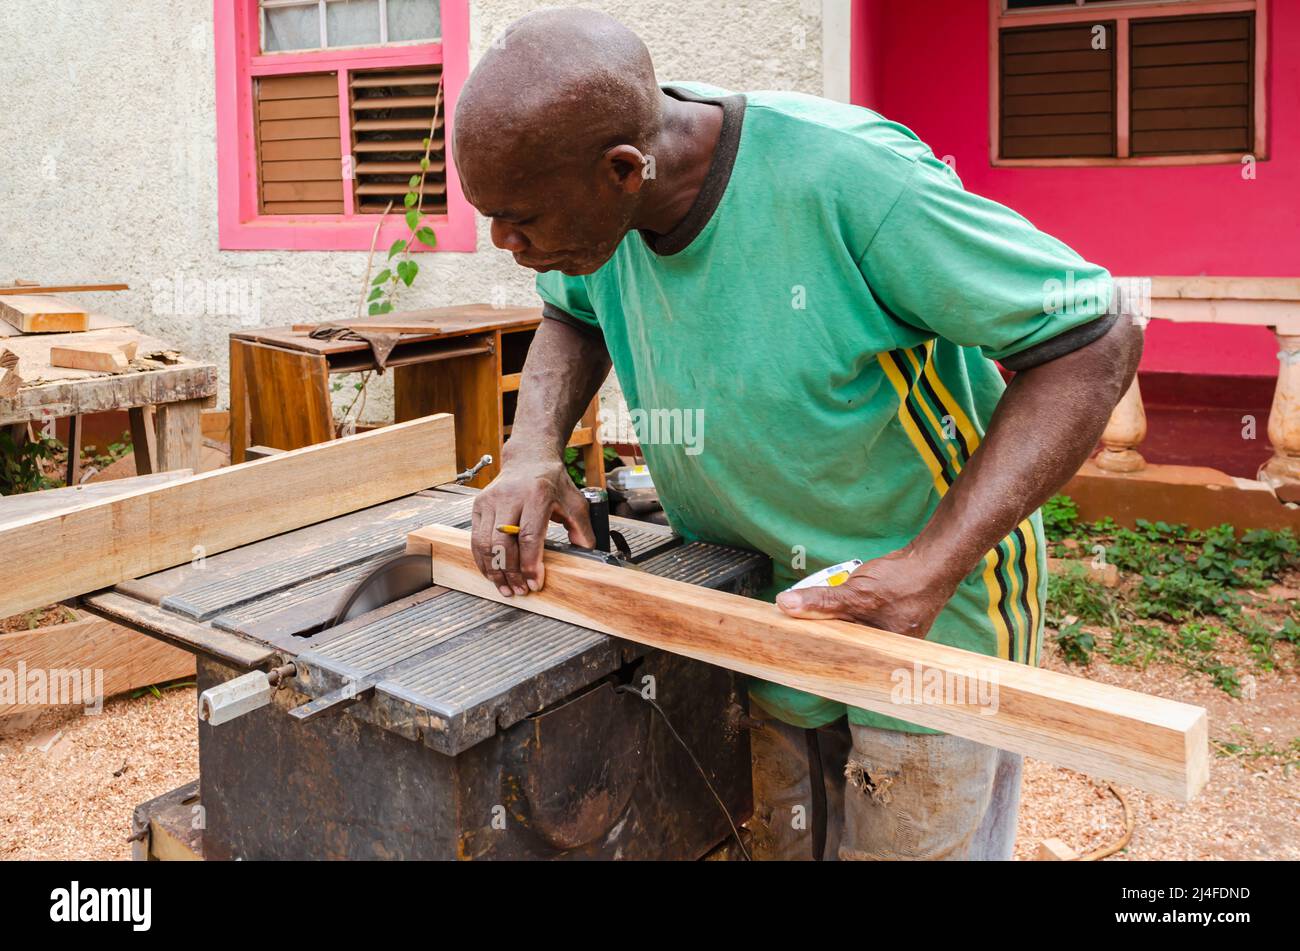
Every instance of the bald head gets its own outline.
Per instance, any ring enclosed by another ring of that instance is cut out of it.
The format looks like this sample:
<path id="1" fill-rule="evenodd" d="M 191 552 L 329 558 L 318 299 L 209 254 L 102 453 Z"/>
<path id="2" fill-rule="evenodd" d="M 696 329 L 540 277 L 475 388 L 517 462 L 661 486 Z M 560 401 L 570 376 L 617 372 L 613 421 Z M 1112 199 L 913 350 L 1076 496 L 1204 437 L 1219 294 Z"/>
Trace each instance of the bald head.
<path id="1" fill-rule="evenodd" d="M 513 253 L 517 263 L 540 271 L 558 269 L 570 274 L 591 273 L 609 259 L 631 226 L 649 176 L 644 173 L 664 121 L 664 105 L 648 50 L 635 33 L 605 14 L 575 7 L 536 12 L 511 24 L 484 55 L 461 91 L 456 107 L 452 148 L 465 197 L 491 220 L 494 244 Z"/>
<path id="2" fill-rule="evenodd" d="M 649 51 L 637 35 L 607 14 L 580 8 L 559 8 L 532 13 L 509 25 L 480 60 L 458 98 L 454 148 L 458 157 L 487 146 L 500 156 L 523 151 L 535 156 L 555 152 L 560 159 L 621 142 L 642 145 L 654 136 L 661 118 L 660 96 Z"/>

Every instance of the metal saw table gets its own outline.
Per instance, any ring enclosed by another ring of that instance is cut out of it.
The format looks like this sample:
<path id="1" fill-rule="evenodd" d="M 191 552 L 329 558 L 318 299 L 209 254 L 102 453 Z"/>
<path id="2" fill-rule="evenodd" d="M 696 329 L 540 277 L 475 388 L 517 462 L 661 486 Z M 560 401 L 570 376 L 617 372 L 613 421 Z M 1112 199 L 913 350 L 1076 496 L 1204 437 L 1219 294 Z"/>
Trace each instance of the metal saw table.
<path id="1" fill-rule="evenodd" d="M 335 610 L 353 584 L 381 561 L 404 550 L 407 532 L 435 522 L 468 528 L 475 489 L 449 487 L 426 491 L 123 584 L 84 599 L 88 610 L 196 653 L 200 692 L 255 668 L 267 670 L 292 660 L 297 669 L 268 705 L 218 726 L 199 722 L 201 847 L 204 857 L 222 859 L 373 858 L 700 858 L 730 836 L 727 821 L 690 758 L 644 695 L 651 695 L 702 765 L 731 815 L 740 821 L 751 809 L 749 742 L 741 724 L 747 703 L 742 678 L 732 672 L 437 586 L 334 628 Z M 629 540 L 635 563 L 649 572 L 742 594 L 754 594 L 770 581 L 770 563 L 758 554 L 682 540 L 656 524 L 611 519 Z M 303 723 L 287 711 L 349 685 L 367 689 L 359 702 Z"/>

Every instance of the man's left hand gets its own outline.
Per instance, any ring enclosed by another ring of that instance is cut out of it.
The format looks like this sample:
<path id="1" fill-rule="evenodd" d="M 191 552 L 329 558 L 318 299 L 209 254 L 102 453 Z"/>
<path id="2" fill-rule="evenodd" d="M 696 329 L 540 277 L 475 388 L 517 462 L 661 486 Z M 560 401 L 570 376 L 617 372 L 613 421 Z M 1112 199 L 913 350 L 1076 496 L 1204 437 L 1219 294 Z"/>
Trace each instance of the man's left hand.
<path id="1" fill-rule="evenodd" d="M 957 583 L 937 578 L 934 565 L 910 546 L 863 564 L 843 583 L 834 587 L 814 587 L 782 592 L 775 602 L 788 614 L 795 617 L 814 619 L 841 619 L 919 638 L 925 637 L 940 612 L 955 590 Z"/>

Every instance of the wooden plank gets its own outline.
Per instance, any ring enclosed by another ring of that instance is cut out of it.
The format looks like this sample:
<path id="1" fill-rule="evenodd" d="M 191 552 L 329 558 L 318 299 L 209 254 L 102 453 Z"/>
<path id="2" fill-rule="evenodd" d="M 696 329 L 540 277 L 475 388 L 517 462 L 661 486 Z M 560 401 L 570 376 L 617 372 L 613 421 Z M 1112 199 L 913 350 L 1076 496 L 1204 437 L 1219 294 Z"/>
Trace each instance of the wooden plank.
<path id="1" fill-rule="evenodd" d="M 0 286 L 0 296 L 70 293 L 77 292 L 112 291 L 129 290 L 128 284 L 93 284 L 71 285 L 54 285 L 24 284 L 11 286 Z"/>
<path id="2" fill-rule="evenodd" d="M 1175 86 L 1239 84 L 1247 83 L 1250 78 L 1249 64 L 1244 63 L 1226 64 L 1133 68 L 1131 72 L 1133 89 Z"/>
<path id="3" fill-rule="evenodd" d="M 128 409 L 128 416 L 133 448 L 134 461 L 137 474 L 142 476 L 158 472 L 156 445 L 156 429 L 153 408 L 149 406 L 139 406 Z"/>
<path id="4" fill-rule="evenodd" d="M 127 374 L 90 376 L 74 379 L 58 380 L 21 389 L 11 398 L 0 398 L 0 424 L 39 421 L 51 415 L 57 417 L 117 410 L 185 399 L 215 396 L 217 385 L 216 367 L 209 364 L 187 363 L 178 367 Z M 86 373 L 90 371 L 67 371 L 65 373 Z"/>
<path id="5" fill-rule="evenodd" d="M 260 77 L 257 81 L 257 95 L 259 100 L 296 99 L 315 97 L 337 96 L 338 86 L 337 74 L 333 72 L 298 76 L 276 76 Z"/>
<path id="6" fill-rule="evenodd" d="M 271 346 L 252 346 L 244 348 L 242 362 L 243 384 L 248 410 L 248 426 L 243 445 L 254 443 L 289 450 L 329 441 L 335 436 L 332 403 L 329 390 L 327 360 L 321 355 L 279 349 Z"/>
<path id="7" fill-rule="evenodd" d="M 157 426 L 156 460 L 158 468 L 163 471 L 181 469 L 199 470 L 202 445 L 202 432 L 200 423 L 202 399 L 161 404 L 156 408 Z"/>
<path id="8" fill-rule="evenodd" d="M 1250 146 L 1248 133 L 1245 128 L 1233 129 L 1200 129 L 1133 132 L 1132 137 L 1132 150 L 1134 155 L 1179 152 L 1211 152 L 1247 150 Z"/>
<path id="9" fill-rule="evenodd" d="M 1194 130 L 1228 128 L 1249 129 L 1250 117 L 1245 105 L 1237 107 L 1161 109 L 1146 109 L 1134 110 L 1132 114 L 1132 131 L 1177 130 Z"/>
<path id="10" fill-rule="evenodd" d="M 211 626 L 190 621 L 176 614 L 116 591 L 93 594 L 84 600 L 87 610 L 185 650 L 214 657 L 234 666 L 247 669 L 265 665 L 274 658 L 274 650 L 268 646 Z"/>
<path id="11" fill-rule="evenodd" d="M 85 331 L 89 328 L 89 315 L 82 307 L 56 297 L 26 294 L 8 296 L 0 300 L 0 317 L 24 333 L 70 332 Z"/>
<path id="12" fill-rule="evenodd" d="M 1294 277 L 1271 278 L 1262 277 L 1206 276 L 1158 276 L 1150 278 L 1152 298 L 1176 298 L 1218 300 L 1300 301 L 1300 278 Z"/>
<path id="13" fill-rule="evenodd" d="M 1003 117 L 1041 115 L 1070 115 L 1086 113 L 1109 113 L 1112 107 L 1112 97 L 1108 91 L 1082 93 L 1060 93 L 1044 95 L 1016 96 L 1005 96 L 1002 105 Z"/>
<path id="14" fill-rule="evenodd" d="M 1057 74 L 1046 74 L 1011 76 L 1005 77 L 1002 82 L 1003 93 L 1008 96 L 1109 90 L 1113 88 L 1113 76 L 1111 70 L 1092 70 L 1092 71 Z"/>
<path id="15" fill-rule="evenodd" d="M 259 118 L 263 120 L 276 120 L 310 118 L 335 117 L 339 116 L 339 102 L 337 94 L 327 97 L 296 99 L 268 100 L 259 103 L 258 112 Z"/>
<path id="16" fill-rule="evenodd" d="M 309 119 L 279 120 L 262 121 L 259 124 L 259 134 L 262 141 L 266 142 L 288 140 L 315 139 L 339 134 L 339 120 L 335 118 L 313 118 Z"/>
<path id="17" fill-rule="evenodd" d="M 314 214 L 335 215 L 342 214 L 344 210 L 342 201 L 306 201 L 302 202 L 276 202 L 266 203 L 263 208 L 263 213 L 269 215 L 307 215 Z"/>
<path id="18" fill-rule="evenodd" d="M 353 329 L 380 332 L 428 334 L 437 336 L 502 329 L 527 329 L 541 320 L 541 309 L 536 307 L 494 307 L 484 304 L 474 304 L 406 311 L 380 316 L 330 322 Z M 320 325 L 303 323 L 291 326 L 293 331 L 308 331 Z"/>
<path id="19" fill-rule="evenodd" d="M 356 186 L 356 195 L 367 195 L 402 196 L 409 192 L 414 191 L 406 182 L 371 182 Z M 429 196 L 445 195 L 446 191 L 446 184 L 427 180 L 421 190 L 424 195 Z"/>
<path id="20" fill-rule="evenodd" d="M 1180 17 L 1172 19 L 1162 19 L 1149 22 L 1143 19 L 1136 20 L 1132 27 L 1132 42 L 1134 46 L 1161 45 L 1247 38 L 1250 34 L 1250 18 L 1248 14 L 1222 17 Z"/>
<path id="21" fill-rule="evenodd" d="M 1007 29 L 1001 32 L 1000 39 L 1003 53 L 1009 56 L 1014 54 L 1086 50 L 1091 49 L 1092 39 L 1092 23 L 1053 28 Z"/>
<path id="22" fill-rule="evenodd" d="M 316 160 L 334 159 L 337 164 L 341 157 L 341 143 L 338 134 L 328 138 L 319 138 L 262 142 L 260 146 L 260 156 L 263 162 L 294 162 Z"/>
<path id="23" fill-rule="evenodd" d="M 100 618 L 88 616 L 74 622 L 23 632 L 0 634 L 0 670 L 17 672 L 20 662 L 29 672 L 44 671 L 46 686 L 44 703 L 0 703 L 0 718 L 39 708 L 71 702 L 88 706 L 95 705 L 94 686 L 102 686 L 102 697 L 109 697 L 152 684 L 194 677 L 195 659 L 192 653 Z M 77 680 L 74 696 L 68 697 L 73 677 Z M 29 682 L 26 699 L 33 699 Z"/>
<path id="24" fill-rule="evenodd" d="M 1244 106 L 1250 103 L 1249 87 L 1245 84 L 1211 86 L 1188 86 L 1132 90 L 1132 106 L 1133 110 L 1233 106 Z"/>
<path id="25" fill-rule="evenodd" d="M 418 152 L 422 155 L 424 151 L 424 146 L 421 139 L 397 140 L 386 140 L 362 141 L 354 143 L 353 151 L 357 153 L 370 153 L 381 152 L 385 153 L 406 152 Z M 443 137 L 434 137 L 432 144 L 432 150 L 436 152 L 443 149 L 444 143 Z"/>
<path id="26" fill-rule="evenodd" d="M 342 164 L 336 159 L 320 159 L 322 160 L 278 162 L 266 161 L 261 164 L 263 182 L 342 181 Z"/>
<path id="27" fill-rule="evenodd" d="M 420 160 L 408 161 L 386 161 L 364 162 L 358 163 L 355 169 L 356 174 L 360 175 L 377 174 L 418 174 L 421 170 Z M 441 173 L 445 171 L 445 160 L 431 160 L 427 171 L 435 173 Z"/>
<path id="28" fill-rule="evenodd" d="M 470 485 L 485 487 L 500 470 L 502 411 L 498 389 L 500 378 L 500 353 L 495 350 L 450 360 L 399 366 L 394 369 L 394 418 L 400 421 L 439 412 L 452 413 L 456 421 L 456 463 L 462 471 L 473 465 L 485 454 L 493 455 L 493 463 L 481 470 Z"/>
<path id="29" fill-rule="evenodd" d="M 793 619 L 771 604 L 555 552 L 546 552 L 546 584 L 542 592 L 506 599 L 476 570 L 470 551 L 469 532 L 444 526 L 431 526 L 410 534 L 407 549 L 431 554 L 433 582 L 494 601 L 679 654 L 998 747 L 1186 801 L 1197 795 L 1208 779 L 1207 718 L 1204 709 L 843 621 Z M 900 673 L 917 685 L 939 682 L 946 699 L 931 697 L 925 702 L 896 702 Z"/>
<path id="30" fill-rule="evenodd" d="M 442 100 L 439 96 L 387 96 L 355 98 L 352 103 L 352 110 L 357 111 L 363 111 L 386 110 L 396 108 L 432 108 Z M 431 122 L 432 115 L 428 118 Z"/>
<path id="31" fill-rule="evenodd" d="M 1103 134 L 1109 137 L 1115 121 L 1112 113 L 1106 112 L 1099 114 L 1008 116 L 1003 119 L 1002 128 L 1003 134 L 1008 137 L 1025 136 L 1047 136 L 1077 134 Z"/>
<path id="32" fill-rule="evenodd" d="M 192 475 L 190 470 L 174 471 L 85 484 L 0 497 L 0 527 L 35 515 L 48 516 L 95 501 L 101 501 L 131 493 L 143 488 L 174 482 Z"/>
<path id="33" fill-rule="evenodd" d="M 1250 51 L 1248 40 L 1244 39 L 1227 41 L 1140 47 L 1132 51 L 1132 63 L 1135 68 L 1157 66 L 1187 65 L 1225 63 L 1244 63 L 1250 59 Z"/>
<path id="34" fill-rule="evenodd" d="M 94 502 L 50 518 L 32 517 L 0 528 L 0 552 L 4 552 L 6 583 L 0 591 L 0 616 L 7 616 L 148 574 L 191 560 L 197 552 L 209 555 L 396 498 L 455 478 L 453 418 L 441 414 L 207 473 L 102 502 Z"/>
<path id="35" fill-rule="evenodd" d="M 1004 76 L 1083 71 L 1109 68 L 1112 54 L 1110 50 L 1092 50 L 1089 43 L 1084 42 L 1073 51 L 1066 51 L 1042 53 L 1033 53 L 1005 56 L 1003 64 L 1003 72 Z"/>
<path id="36" fill-rule="evenodd" d="M 378 88 L 392 86 L 404 86 L 435 85 L 441 80 L 441 71 L 436 69 L 432 72 L 393 73 L 383 74 L 373 73 L 353 74 L 350 83 L 352 89 Z"/>
<path id="37" fill-rule="evenodd" d="M 138 341 L 125 339 L 119 342 L 107 341 L 93 344 L 85 343 L 70 346 L 58 345 L 51 346 L 50 353 L 51 366 L 113 373 L 126 371 L 138 348 Z"/>
<path id="38" fill-rule="evenodd" d="M 264 200 L 268 206 L 278 202 L 303 202 L 342 201 L 343 187 L 341 178 L 333 181 L 314 181 L 266 182 L 263 187 Z"/>
<path id="39" fill-rule="evenodd" d="M 1035 856 L 1035 861 L 1071 861 L 1078 860 L 1079 856 L 1074 850 L 1057 838 L 1049 838 L 1040 842 L 1039 848 Z"/>
<path id="40" fill-rule="evenodd" d="M 353 130 L 357 132 L 378 131 L 422 131 L 426 133 L 433 125 L 432 116 L 417 116 L 410 117 L 383 119 L 371 119 L 353 120 Z M 442 130 L 444 123 L 444 118 L 440 114 L 435 129 Z"/>
<path id="41" fill-rule="evenodd" d="M 1077 156 L 1110 156 L 1114 154 L 1114 138 L 1109 133 L 1105 134 L 1073 135 L 1004 136 L 1001 155 L 1006 158 L 1021 158 Z"/>

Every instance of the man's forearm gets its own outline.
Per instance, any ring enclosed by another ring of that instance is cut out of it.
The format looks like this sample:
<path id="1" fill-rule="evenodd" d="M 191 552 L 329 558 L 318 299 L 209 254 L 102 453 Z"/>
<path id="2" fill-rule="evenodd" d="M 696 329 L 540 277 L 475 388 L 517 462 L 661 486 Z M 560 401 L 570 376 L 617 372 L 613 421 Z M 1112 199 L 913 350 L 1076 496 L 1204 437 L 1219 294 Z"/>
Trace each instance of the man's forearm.
<path id="1" fill-rule="evenodd" d="M 586 334 L 557 320 L 544 319 L 536 334 L 523 370 L 512 434 L 503 451 L 503 464 L 517 458 L 557 458 L 562 454 L 576 424 L 609 373 L 610 360 L 602 338 L 594 334 Z"/>
<path id="2" fill-rule="evenodd" d="M 1142 348 L 1142 331 L 1122 316 L 1106 335 L 1079 350 L 1017 374 L 1000 401 L 982 443 L 937 508 L 932 518 L 911 548 L 940 575 L 940 579 L 954 586 L 974 569 L 985 555 L 1070 479 L 1094 449 L 1112 410 L 1133 379 Z"/>

